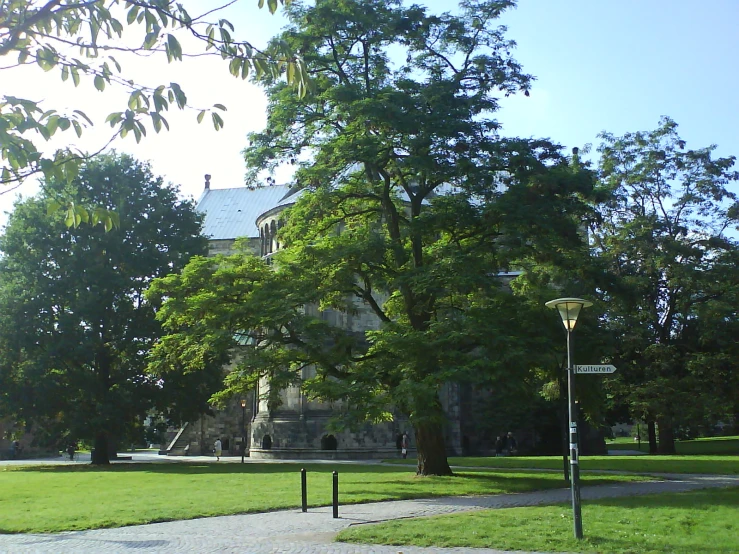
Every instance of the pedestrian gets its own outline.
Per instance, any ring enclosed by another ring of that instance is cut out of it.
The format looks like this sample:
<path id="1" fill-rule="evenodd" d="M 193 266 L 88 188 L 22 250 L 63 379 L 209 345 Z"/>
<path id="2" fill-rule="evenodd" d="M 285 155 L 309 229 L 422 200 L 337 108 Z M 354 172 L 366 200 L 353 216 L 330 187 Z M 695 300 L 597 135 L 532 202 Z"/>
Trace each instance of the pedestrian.
<path id="1" fill-rule="evenodd" d="M 18 442 L 19 441 L 11 441 L 10 448 L 11 459 L 15 459 L 17 453 L 18 447 L 17 448 Z"/>
<path id="2" fill-rule="evenodd" d="M 220 461 L 220 458 L 222 454 L 222 444 L 220 438 L 217 438 L 214 444 L 214 453 L 217 458 L 217 461 Z"/>
<path id="3" fill-rule="evenodd" d="M 498 456 L 502 456 L 504 447 L 504 442 L 503 438 L 499 435 L 496 437 L 495 446 L 495 451 L 496 457 Z"/>
<path id="4" fill-rule="evenodd" d="M 510 430 L 507 435 L 506 442 L 506 446 L 509 456 L 517 453 L 517 442 Z"/>
<path id="5" fill-rule="evenodd" d="M 408 449 L 409 441 L 408 436 L 406 432 L 404 432 L 402 436 L 401 443 L 401 450 L 402 458 L 405 459 L 407 458 Z"/>
<path id="6" fill-rule="evenodd" d="M 74 458 L 75 452 L 77 448 L 76 442 L 70 442 L 67 448 L 67 452 L 69 456 L 69 460 L 73 462 Z"/>

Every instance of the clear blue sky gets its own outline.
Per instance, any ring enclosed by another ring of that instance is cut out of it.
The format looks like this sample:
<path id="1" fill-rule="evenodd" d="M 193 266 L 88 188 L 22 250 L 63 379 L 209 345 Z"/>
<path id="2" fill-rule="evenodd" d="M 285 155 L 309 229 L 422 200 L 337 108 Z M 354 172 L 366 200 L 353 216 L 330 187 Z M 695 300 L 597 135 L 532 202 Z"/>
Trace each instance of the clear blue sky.
<path id="1" fill-rule="evenodd" d="M 739 0 L 709 0 L 702 3 L 677 0 L 520 0 L 518 7 L 503 14 L 500 22 L 508 26 L 508 36 L 518 43 L 515 54 L 525 71 L 537 77 L 529 98 L 519 95 L 505 100 L 498 116 L 506 136 L 547 137 L 569 148 L 597 142 L 597 134 L 604 130 L 617 134 L 655 128 L 663 114 L 676 120 L 689 149 L 717 143 L 719 155 L 739 155 Z M 159 58 L 124 62 L 124 70 L 134 71 L 136 78 L 148 84 L 179 81 L 196 107 L 207 107 L 220 102 L 227 106 L 225 129 L 215 133 L 209 124 L 195 125 L 195 112 L 168 114 L 172 131 L 158 135 L 150 134 L 137 146 L 131 137 L 115 142 L 115 148 L 152 161 L 155 172 L 182 186 L 183 194 L 197 198 L 202 190 L 204 173 L 212 174 L 214 188 L 241 186 L 245 168 L 240 152 L 246 144 L 246 133 L 263 128 L 266 101 L 257 86 L 228 76 L 227 64 L 201 58 L 169 66 Z M 37 98 L 42 93 L 45 108 L 82 107 L 98 121 L 95 129 L 85 133 L 79 147 L 92 150 L 105 142 L 111 129 L 102 123 L 108 113 L 125 106 L 125 97 L 117 98 L 113 92 L 98 93 L 89 81 L 76 89 L 60 82 L 58 74 L 43 74 L 34 67 L 25 75 L 0 82 L 0 93 Z M 278 31 L 285 20 L 257 8 L 257 0 L 242 0 L 227 10 L 210 18 L 225 17 L 234 23 L 237 36 L 259 44 Z M 218 0 L 183 0 L 193 16 L 212 8 Z M 435 12 L 456 9 L 455 0 L 417 0 Z M 12 195 L 0 195 L 0 209 L 8 209 Z M 30 186 L 21 191 L 26 196 L 34 191 Z M 76 140 L 67 133 L 64 140 Z"/>
<path id="2" fill-rule="evenodd" d="M 598 133 L 604 129 L 617 134 L 655 128 L 661 115 L 667 115 L 676 120 L 690 148 L 717 144 L 721 155 L 739 155 L 739 3 L 735 0 L 710 0 L 706 2 L 690 2 L 686 0 L 612 1 L 582 0 L 521 0 L 517 8 L 502 16 L 511 37 L 518 43 L 517 56 L 525 70 L 538 77 L 530 98 L 536 107 L 527 113 L 525 99 L 517 99 L 500 115 L 506 131 L 527 136 L 547 136 L 569 147 L 595 141 Z"/>

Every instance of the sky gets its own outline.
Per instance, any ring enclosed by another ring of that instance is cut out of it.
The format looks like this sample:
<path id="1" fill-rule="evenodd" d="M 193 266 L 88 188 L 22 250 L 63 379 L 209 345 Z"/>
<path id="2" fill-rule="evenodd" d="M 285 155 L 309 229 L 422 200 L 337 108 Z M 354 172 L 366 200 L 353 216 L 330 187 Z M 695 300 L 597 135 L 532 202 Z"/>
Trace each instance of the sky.
<path id="1" fill-rule="evenodd" d="M 739 49 L 739 3 L 735 0 L 710 0 L 701 4 L 684 0 L 633 0 L 605 1 L 583 0 L 520 0 L 517 7 L 501 15 L 500 23 L 508 27 L 507 37 L 516 41 L 515 58 L 536 78 L 529 98 L 520 94 L 504 100 L 497 115 L 505 136 L 546 137 L 569 148 L 598 143 L 597 135 L 604 130 L 618 135 L 628 132 L 653 130 L 664 114 L 676 121 L 689 149 L 716 144 L 718 156 L 739 155 Z M 162 55 L 149 58 L 118 58 L 127 73 L 140 82 L 155 85 L 172 81 L 180 83 L 194 109 L 225 104 L 225 127 L 216 133 L 208 119 L 196 124 L 197 109 L 169 112 L 170 131 L 149 135 L 137 145 L 132 135 L 115 141 L 112 147 L 152 163 L 154 173 L 179 186 L 184 197 L 198 198 L 203 191 L 204 175 L 210 173 L 212 188 L 242 187 L 245 169 L 241 151 L 246 145 L 246 133 L 261 130 L 265 123 L 266 98 L 257 85 L 231 77 L 223 60 L 201 57 L 170 65 Z M 79 139 L 72 133 L 57 134 L 45 147 L 50 150 L 70 144 L 92 152 L 105 144 L 113 131 L 103 121 L 109 112 L 125 109 L 127 95 L 113 91 L 97 92 L 88 78 L 77 88 L 61 80 L 57 71 L 46 74 L 35 67 L 0 72 L 0 95 L 14 95 L 43 101 L 44 108 L 83 109 L 97 124 Z M 262 45 L 284 25 L 282 17 L 257 8 L 257 0 L 242 0 L 217 15 L 233 22 L 237 36 Z M 0 194 L 0 213 L 9 211 L 17 194 L 32 195 L 38 186 L 31 180 L 17 189 Z M 192 16 L 213 8 L 215 0 L 182 0 Z M 450 10 L 451 0 L 419 0 L 433 12 Z M 286 181 L 288 174 L 277 174 L 277 182 Z"/>

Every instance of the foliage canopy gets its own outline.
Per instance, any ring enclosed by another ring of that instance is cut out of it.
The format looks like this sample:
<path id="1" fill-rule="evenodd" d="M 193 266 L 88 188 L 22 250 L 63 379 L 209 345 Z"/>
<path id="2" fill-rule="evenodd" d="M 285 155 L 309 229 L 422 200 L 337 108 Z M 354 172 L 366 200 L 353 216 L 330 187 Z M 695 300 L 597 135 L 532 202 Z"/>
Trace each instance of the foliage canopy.
<path id="1" fill-rule="evenodd" d="M 531 80 L 511 56 L 513 45 L 495 19 L 513 2 L 490 0 L 460 1 L 459 14 L 431 14 L 417 4 L 406 8 L 396 0 L 325 0 L 313 6 L 295 2 L 286 9 L 291 25 L 273 41 L 301 53 L 314 86 L 314 94 L 302 98 L 291 93 L 285 84 L 268 78 L 269 116 L 265 131 L 250 135 L 245 157 L 253 179 L 283 163 L 297 164 L 295 179 L 302 195 L 285 216 L 273 265 L 245 255 L 194 261 L 182 274 L 155 281 L 150 295 L 167 299 L 158 316 L 171 334 L 154 347 L 154 370 L 165 371 L 176 362 L 193 370 L 204 370 L 206 365 L 179 354 L 194 346 L 205 352 L 234 346 L 238 333 L 247 334 L 253 347 L 244 349 L 226 383 L 226 395 L 252 387 L 260 376 L 269 376 L 273 403 L 280 387 L 298 382 L 311 397 L 341 401 L 343 421 L 385 420 L 402 413 L 413 423 L 421 474 L 449 474 L 442 434 L 444 419 L 439 393 L 446 382 L 468 382 L 480 386 L 523 381 L 536 361 L 528 354 L 542 350 L 525 325 L 532 313 L 505 289 L 499 275 L 525 256 L 565 261 L 561 253 L 584 245 L 577 228 L 588 209 L 583 201 L 593 187 L 590 174 L 575 167 L 547 140 L 501 139 L 495 114 L 500 96 L 528 90 Z"/>
<path id="2" fill-rule="evenodd" d="M 152 307 L 142 296 L 151 280 L 182 268 L 193 254 L 203 254 L 208 243 L 200 234 L 200 219 L 190 202 L 177 200 L 177 190 L 152 175 L 149 167 L 125 155 L 108 154 L 88 161 L 73 182 L 50 180 L 41 195 L 17 203 L 0 242 L 3 257 L 0 261 L 0 366 L 3 412 L 26 424 L 39 442 L 54 445 L 65 437 L 94 442 L 99 462 L 107 462 L 108 440 L 117 441 L 133 435 L 150 409 L 170 406 L 166 413 L 173 421 L 188 420 L 203 410 L 209 393 L 207 379 L 192 384 L 185 380 L 162 382 L 144 375 L 146 352 L 161 332 Z M 47 205 L 53 194 L 65 194 L 79 203 L 88 202 L 123 214 L 120 227 L 107 233 L 102 227 L 84 226 L 73 232 L 66 227 L 63 214 L 47 215 Z"/>

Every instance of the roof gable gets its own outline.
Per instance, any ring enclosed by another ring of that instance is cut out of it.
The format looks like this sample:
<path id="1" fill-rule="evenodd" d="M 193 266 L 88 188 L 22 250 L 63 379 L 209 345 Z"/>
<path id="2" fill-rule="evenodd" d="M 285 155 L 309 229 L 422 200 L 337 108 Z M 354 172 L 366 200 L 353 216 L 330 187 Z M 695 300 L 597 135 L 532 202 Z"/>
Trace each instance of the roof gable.
<path id="1" fill-rule="evenodd" d="M 222 189 L 206 189 L 197 203 L 196 210 L 205 215 L 202 233 L 211 240 L 235 239 L 241 237 L 259 238 L 259 231 L 255 222 L 260 215 L 275 207 L 279 206 L 290 191 L 290 185 L 273 185 L 275 186 L 252 188 L 245 187 Z"/>

